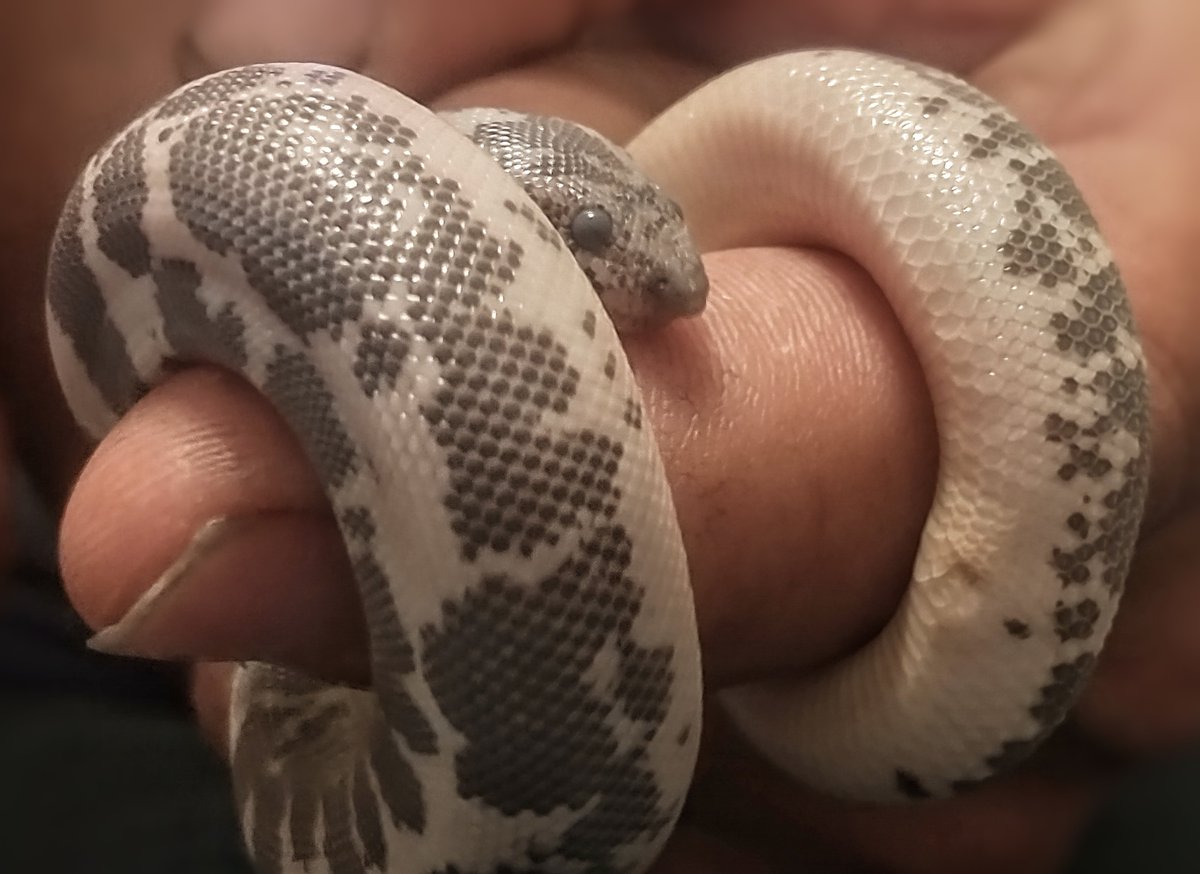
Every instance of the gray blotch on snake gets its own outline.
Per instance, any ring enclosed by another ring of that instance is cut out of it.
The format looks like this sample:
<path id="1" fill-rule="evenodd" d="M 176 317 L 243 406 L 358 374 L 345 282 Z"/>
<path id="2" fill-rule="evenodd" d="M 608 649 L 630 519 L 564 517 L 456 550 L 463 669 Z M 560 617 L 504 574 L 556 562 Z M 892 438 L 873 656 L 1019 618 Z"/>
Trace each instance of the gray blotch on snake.
<path id="1" fill-rule="evenodd" d="M 103 150 L 63 213 L 48 286 L 57 361 L 88 376 L 72 407 L 97 419 L 122 411 L 171 356 L 204 358 L 239 369 L 271 398 L 301 437 L 332 503 L 359 586 L 371 644 L 372 691 L 333 687 L 257 664 L 237 672 L 233 756 L 248 843 L 264 872 L 327 863 L 350 874 L 402 864 L 443 874 L 561 871 L 603 874 L 645 865 L 680 810 L 698 722 L 699 677 L 681 541 L 635 385 L 564 248 L 594 283 L 619 327 L 642 326 L 702 307 L 707 284 L 678 208 L 599 135 L 569 123 L 488 109 L 455 114 L 450 121 L 526 187 L 526 198 L 462 138 L 401 98 L 341 70 L 275 64 L 224 73 L 179 91 Z M 973 652 L 938 645 L 955 626 L 939 613 L 903 612 L 893 625 L 917 661 L 915 697 L 902 702 L 877 685 L 855 705 L 881 718 L 831 730 L 836 705 L 791 712 L 778 726 L 817 725 L 816 745 L 777 744 L 772 754 L 835 786 L 914 798 L 963 788 L 1025 756 L 1059 721 L 1092 665 L 1129 563 L 1147 479 L 1145 377 L 1120 279 L 1081 199 L 1048 153 L 986 97 L 954 78 L 916 66 L 826 53 L 821 61 L 774 61 L 845 101 L 896 100 L 898 116 L 867 117 L 868 133 L 835 116 L 831 125 L 904 172 L 877 178 L 847 159 L 877 220 L 894 232 L 892 255 L 923 245 L 911 268 L 957 271 L 968 248 L 996 307 L 1032 301 L 1012 326 L 1037 332 L 1040 387 L 1034 416 L 952 439 L 967 459 L 1013 432 L 1046 444 L 1030 472 L 1048 485 L 1053 530 L 1035 554 L 1045 579 L 978 621 Z M 978 301 L 959 288 L 938 296 L 918 280 L 896 310 L 916 326 L 914 345 L 950 337 L 939 378 L 1003 370 L 974 316 Z M 1021 683 L 1011 688 L 1003 720 L 976 711 L 956 744 L 931 745 L 962 698 L 971 704 L 969 665 L 993 680 L 1020 661 Z M 915 216 L 909 145 L 926 140 L 981 170 L 976 180 L 950 174 L 932 213 Z M 919 554 L 919 598 L 930 579 L 973 597 L 993 582 L 986 558 L 956 549 L 944 575 Z M 941 223 L 976 182 L 1003 207 L 980 227 Z M 436 840 L 449 818 L 481 833 L 469 865 Z M 986 524 L 1008 481 L 1001 469 L 995 493 L 979 489 Z M 950 399 L 978 414 L 975 383 Z M 828 753 L 856 745 L 860 763 Z M 403 422 L 400 435 L 381 430 L 381 421 Z"/>
<path id="2" fill-rule="evenodd" d="M 1001 161 L 1014 176 L 1018 222 L 998 248 L 1007 271 L 1020 276 L 1036 275 L 1044 286 L 1070 285 L 1075 291 L 1063 299 L 1065 310 L 1051 315 L 1048 327 L 1057 332 L 1059 349 L 1085 363 L 1100 354 L 1116 352 L 1116 330 L 1133 331 L 1133 322 L 1119 277 L 1111 262 L 1102 264 L 1094 271 L 1084 268 L 1097 246 L 1086 234 L 1096 230 L 1096 222 L 1061 165 L 1020 125 L 1006 113 L 994 112 L 981 117 L 976 128 L 962 134 L 973 161 Z M 1108 484 L 1091 504 L 1092 520 L 1077 512 L 1063 522 L 1064 542 L 1046 559 L 1058 570 L 1065 587 L 1085 582 L 1098 573 L 1113 592 L 1128 573 L 1137 528 L 1125 517 L 1139 513 L 1144 499 L 1146 447 L 1119 472 L 1102 454 L 1100 438 L 1113 428 L 1126 428 L 1130 434 L 1145 434 L 1145 379 L 1139 368 L 1131 371 L 1120 358 L 1106 356 L 1108 364 L 1097 371 L 1090 387 L 1068 382 L 1060 389 L 1066 394 L 1088 389 L 1107 401 L 1107 409 L 1091 422 L 1074 422 L 1052 413 L 1045 425 L 1046 440 L 1065 448 L 1060 476 L 1067 481 L 1080 474 Z M 1062 719 L 1089 671 L 1094 659 L 1082 656 L 1051 668 L 1051 678 L 1029 710 L 1039 728 L 1030 737 L 1010 739 L 985 762 L 993 772 L 1009 768 L 1040 741 Z M 1070 601 L 1069 588 L 1055 609 L 1051 624 L 1060 640 L 1088 639 L 1101 611 L 1093 598 Z M 985 108 L 987 104 L 958 81 L 918 66 L 910 66 L 943 92 L 917 98 L 927 116 L 947 111 L 954 101 Z M 926 792 L 918 776 L 898 769 L 898 788 L 908 797 L 922 797 Z M 1005 625 L 1014 638 L 1028 638 L 1028 624 L 1009 621 Z M 977 781 L 957 781 L 959 791 L 973 786 Z M 1071 221 L 1056 221 L 1060 214 Z"/>
<path id="3" fill-rule="evenodd" d="M 70 340 L 90 380 L 110 407 L 116 410 L 126 410 L 142 392 L 143 387 L 131 360 L 125 338 L 112 321 L 97 278 L 85 258 L 81 232 L 82 183 L 77 183 L 70 191 L 62 212 L 50 256 L 51 267 L 47 284 L 47 305 Z"/>
<path id="4" fill-rule="evenodd" d="M 137 363 L 153 381 L 168 363 L 207 361 L 241 372 L 269 398 L 300 439 L 332 502 L 359 589 L 370 642 L 371 691 L 328 686 L 285 669 L 244 664 L 234 687 L 253 690 L 238 717 L 232 756 L 247 843 L 260 869 L 269 873 L 324 862 L 342 874 L 397 866 L 396 835 L 421 835 L 439 806 L 483 797 L 513 832 L 529 832 L 528 810 L 552 811 L 498 774 L 526 755 L 511 707 L 479 718 L 457 707 L 461 691 L 438 680 L 462 671 L 453 661 L 480 652 L 467 631 L 499 607 L 488 601 L 498 554 L 525 560 L 543 546 L 561 554 L 552 581 L 567 612 L 555 614 L 551 656 L 569 661 L 554 689 L 520 692 L 507 677 L 495 681 L 542 713 L 562 705 L 553 696 L 569 687 L 596 748 L 562 735 L 595 773 L 581 776 L 561 760 L 547 773 L 587 784 L 590 797 L 571 791 L 568 819 L 556 807 L 533 832 L 546 838 L 513 853 L 541 865 L 568 859 L 598 873 L 638 846 L 653 846 L 678 811 L 680 785 L 664 790 L 652 743 L 674 700 L 673 646 L 644 645 L 632 634 L 647 591 L 631 574 L 630 539 L 616 520 L 624 447 L 618 416 L 597 417 L 607 431 L 576 424 L 572 404 L 595 350 L 573 350 L 537 309 L 506 304 L 531 247 L 543 262 L 565 247 L 548 220 L 507 188 L 480 209 L 441 156 L 423 149 L 467 142 L 416 115 L 426 140 L 379 106 L 412 107 L 365 96 L 343 71 L 267 65 L 222 73 L 181 89 L 112 141 L 89 171 L 91 216 L 81 216 L 82 190 L 67 203 L 52 265 L 48 302 L 57 325 L 113 413 L 123 412 L 142 387 L 124 337 L 108 317 L 141 295 Z M 420 626 L 401 614 L 397 592 L 429 584 L 417 570 L 410 581 L 381 536 L 378 467 L 395 449 L 361 450 L 363 419 L 400 402 L 427 454 L 423 476 L 446 472 L 440 495 L 448 533 L 460 542 L 460 605 L 445 601 L 443 621 Z M 690 307 L 703 298 L 698 259 L 674 212 L 658 227 L 683 248 L 644 253 L 643 269 L 693 259 Z M 612 651 L 614 688 L 596 689 L 585 662 L 603 663 L 600 648 Z M 608 198 L 636 180 L 607 175 L 573 190 Z M 84 233 L 90 217 L 107 288 L 88 264 Z M 578 315 L 562 331 L 573 341 L 584 284 L 564 272 Z M 488 739 L 491 726 L 509 721 L 507 752 Z M 427 764 L 461 745 L 452 771 Z M 508 233 L 503 219 L 512 214 L 534 237 Z M 515 628 L 509 640 L 521 648 L 534 643 Z M 432 389 L 418 391 L 412 382 L 433 376 Z M 555 123 L 555 136 L 570 136 L 570 125 Z M 447 721 L 461 725 L 462 738 L 446 732 Z M 643 727 L 632 744 L 626 723 Z M 644 476 L 653 457 L 636 457 Z M 359 390 L 345 398 L 347 375 Z M 642 200 L 657 189 L 637 184 Z"/>
<path id="5" fill-rule="evenodd" d="M 468 742 L 455 759 L 460 789 L 466 797 L 478 797 L 512 817 L 524 811 L 545 815 L 560 806 L 585 811 L 567 833 L 557 854 L 589 863 L 588 871 L 608 870 L 611 849 L 666 824 L 662 795 L 638 745 L 620 753 L 611 726 L 612 703 L 597 695 L 584 675 L 601 647 L 613 645 L 632 668 L 645 668 L 644 680 L 622 684 L 617 696 L 628 718 L 643 723 L 650 738 L 660 726 L 671 697 L 670 649 L 643 651 L 628 635 L 644 596 L 641 586 L 627 576 L 632 543 L 622 528 L 601 529 L 551 575 L 530 589 L 497 576 L 487 577 L 460 600 L 444 605 L 442 624 L 421 629 L 427 676 L 441 710 Z M 488 653 L 511 652 L 513 660 L 498 664 Z"/>

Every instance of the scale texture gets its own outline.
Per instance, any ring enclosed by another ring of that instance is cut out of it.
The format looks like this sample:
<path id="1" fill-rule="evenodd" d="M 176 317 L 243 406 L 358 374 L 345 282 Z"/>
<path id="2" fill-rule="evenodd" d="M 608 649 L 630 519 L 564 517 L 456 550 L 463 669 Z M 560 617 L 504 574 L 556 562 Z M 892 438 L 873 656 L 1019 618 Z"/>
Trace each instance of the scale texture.
<path id="1" fill-rule="evenodd" d="M 248 847 L 263 872 L 633 871 L 655 856 L 680 811 L 699 739 L 700 669 L 685 559 L 669 491 L 616 333 L 563 236 L 501 165 L 448 123 L 380 84 L 326 67 L 279 65 L 236 69 L 184 87 L 119 134 L 92 159 L 66 205 L 51 259 L 48 300 L 53 349 L 73 409 L 99 435 L 173 364 L 207 360 L 241 373 L 262 391 L 299 435 L 330 496 L 352 562 L 369 628 L 373 680 L 370 691 L 327 686 L 279 668 L 254 663 L 238 670 L 233 701 L 233 771 Z M 620 258 L 623 236 L 653 249 L 659 213 L 677 216 L 615 151 L 610 163 L 625 162 L 624 190 L 609 200 Z M 703 277 L 695 250 L 674 221 L 659 265 L 638 256 L 644 278 L 670 297 L 679 276 Z M 572 128 L 575 145 L 612 149 L 597 136 Z M 555 148 L 563 124 L 548 122 L 540 149 Z M 628 319 L 650 322 L 654 307 L 642 299 Z M 552 178 L 571 177 L 561 160 Z"/>
<path id="2" fill-rule="evenodd" d="M 730 691 L 723 700 L 746 735 L 776 763 L 810 785 L 851 797 L 880 800 L 947 795 L 1021 761 L 1063 718 L 1092 669 L 1117 607 L 1140 525 L 1147 482 L 1148 415 L 1144 365 L 1121 278 L 1084 199 L 1051 153 L 994 101 L 957 79 L 913 64 L 851 52 L 811 52 L 770 58 L 731 72 L 671 107 L 629 146 L 636 161 L 678 199 L 703 250 L 775 242 L 826 246 L 847 253 L 869 271 L 887 296 L 918 356 L 929 386 L 939 435 L 940 476 L 906 596 L 888 626 L 864 649 L 815 677 L 765 683 Z"/>
<path id="3" fill-rule="evenodd" d="M 240 667 L 233 694 L 233 772 L 248 847 L 262 872 L 498 874 L 639 872 L 650 866 L 678 816 L 693 768 L 700 729 L 700 667 L 686 565 L 669 489 L 614 327 L 640 328 L 700 309 L 706 283 L 678 209 L 599 136 L 561 122 L 496 111 L 439 118 L 378 83 L 314 64 L 232 69 L 182 88 L 120 133 L 89 162 L 66 204 L 55 241 L 48 283 L 49 334 L 61 380 L 77 418 L 98 437 L 173 364 L 210 361 L 242 374 L 272 402 L 302 439 L 340 521 L 370 630 L 372 688 L 343 689 L 260 663 Z M 1147 471 L 1145 374 L 1120 278 L 1083 200 L 1053 157 L 994 103 L 957 80 L 910 64 L 845 51 L 768 58 L 717 79 L 669 110 L 630 146 L 642 167 L 678 200 L 705 249 L 771 241 L 828 244 L 855 256 L 884 287 L 926 370 L 941 436 L 940 481 L 904 604 L 876 641 L 814 679 L 747 686 L 722 696 L 739 726 L 768 756 L 812 785 L 860 798 L 894 799 L 953 793 L 1019 760 L 1061 720 L 1092 665 L 1112 619 L 1140 521 Z"/>

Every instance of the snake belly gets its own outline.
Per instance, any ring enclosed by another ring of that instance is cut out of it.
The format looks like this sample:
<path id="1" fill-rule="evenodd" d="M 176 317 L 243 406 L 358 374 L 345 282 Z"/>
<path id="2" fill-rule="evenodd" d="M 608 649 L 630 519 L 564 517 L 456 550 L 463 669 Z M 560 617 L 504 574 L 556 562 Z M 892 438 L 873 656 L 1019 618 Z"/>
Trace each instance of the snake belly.
<path id="1" fill-rule="evenodd" d="M 917 64 L 850 51 L 813 51 L 766 58 L 725 74 L 669 108 L 628 146 L 638 164 L 678 201 L 702 250 L 777 243 L 825 246 L 845 253 L 868 270 L 885 294 L 913 347 L 929 387 L 939 439 L 939 478 L 906 594 L 885 629 L 852 656 L 801 680 L 776 679 L 730 690 L 721 697 L 740 730 L 775 763 L 809 785 L 843 796 L 884 801 L 942 796 L 962 791 L 1024 759 L 1063 719 L 1093 667 L 1117 607 L 1141 523 L 1149 467 L 1146 371 L 1121 277 L 1083 197 L 1056 158 L 995 101 L 959 79 Z"/>
<path id="2" fill-rule="evenodd" d="M 450 124 L 381 84 L 326 66 L 280 64 L 240 68 L 211 76 L 176 91 L 120 133 L 91 159 L 68 199 L 55 237 L 48 282 L 48 316 L 55 363 L 74 414 L 97 437 L 173 366 L 207 361 L 241 374 L 267 397 L 299 437 L 327 492 L 352 563 L 369 632 L 371 689 L 344 689 L 266 664 L 244 664 L 235 674 L 231 723 L 232 772 L 247 846 L 262 872 L 586 872 L 639 870 L 656 856 L 682 806 L 699 741 L 700 675 L 695 623 L 681 538 L 662 466 L 613 325 L 564 241 L 510 174 Z"/>

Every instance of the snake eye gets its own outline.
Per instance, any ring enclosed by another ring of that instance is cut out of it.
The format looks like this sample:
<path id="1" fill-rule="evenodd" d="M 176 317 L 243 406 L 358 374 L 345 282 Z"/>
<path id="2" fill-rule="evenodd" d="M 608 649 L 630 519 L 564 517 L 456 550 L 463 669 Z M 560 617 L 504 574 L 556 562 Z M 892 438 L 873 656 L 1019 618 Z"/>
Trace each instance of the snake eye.
<path id="1" fill-rule="evenodd" d="M 592 206 L 580 209 L 570 221 L 570 233 L 577 246 L 594 254 L 600 254 L 612 244 L 614 237 L 614 223 L 610 214 L 603 207 Z"/>

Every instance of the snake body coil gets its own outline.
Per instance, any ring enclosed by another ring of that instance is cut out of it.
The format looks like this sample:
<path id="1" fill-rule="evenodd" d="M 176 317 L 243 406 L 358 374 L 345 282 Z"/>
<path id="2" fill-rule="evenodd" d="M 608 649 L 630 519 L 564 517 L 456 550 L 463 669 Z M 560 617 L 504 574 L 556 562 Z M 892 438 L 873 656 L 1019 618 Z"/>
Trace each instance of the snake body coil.
<path id="1" fill-rule="evenodd" d="M 232 768 L 248 847 L 263 872 L 633 872 L 649 866 L 672 828 L 690 780 L 700 729 L 700 667 L 686 563 L 668 486 L 614 327 L 638 327 L 702 307 L 706 283 L 678 210 L 604 139 L 568 123 L 491 110 L 440 118 L 381 85 L 347 72 L 313 65 L 264 65 L 219 73 L 176 91 L 119 134 L 90 161 L 64 207 L 49 268 L 48 313 L 55 364 L 76 417 L 98 437 L 173 364 L 206 361 L 237 371 L 261 390 L 297 432 L 324 484 L 346 541 L 369 629 L 373 687 L 348 690 L 263 664 L 242 665 L 234 682 Z M 885 631 L 859 654 L 814 679 L 731 690 L 725 700 L 743 731 L 778 763 L 819 787 L 871 799 L 947 794 L 1016 761 L 1062 719 L 1109 626 L 1137 532 L 1146 482 L 1146 405 L 1142 363 L 1122 285 L 1094 222 L 1061 166 L 1001 109 L 962 82 L 913 65 L 844 51 L 779 56 L 726 74 L 668 111 L 630 146 L 645 171 L 678 198 L 704 248 L 770 241 L 827 243 L 856 256 L 884 287 L 927 372 L 941 436 L 941 480 L 905 601 Z"/>

